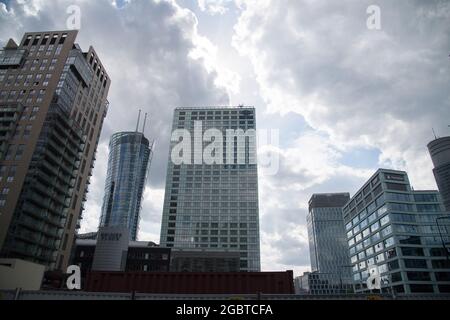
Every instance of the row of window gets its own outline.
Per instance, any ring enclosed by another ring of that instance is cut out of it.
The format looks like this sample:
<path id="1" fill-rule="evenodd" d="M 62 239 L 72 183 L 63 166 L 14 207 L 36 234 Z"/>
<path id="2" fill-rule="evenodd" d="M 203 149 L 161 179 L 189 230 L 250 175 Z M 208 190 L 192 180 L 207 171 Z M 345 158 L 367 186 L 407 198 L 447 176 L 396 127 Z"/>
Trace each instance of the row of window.
<path id="1" fill-rule="evenodd" d="M 55 45 L 57 45 L 55 55 L 59 55 L 61 51 L 67 37 L 66 32 L 61 35 L 55 34 L 52 35 L 48 34 L 32 36 L 33 35 L 28 35 L 25 39 L 23 45 L 25 48 L 31 45 L 30 50 L 30 56 L 33 56 L 37 50 L 38 51 L 36 55 L 39 56 L 41 52 L 46 51 L 46 55 L 50 55 L 53 50 Z M 99 62 L 92 52 L 89 58 L 89 63 L 96 74 L 101 77 L 101 81 L 103 81 L 106 86 L 107 78 L 103 70 L 102 70 Z"/>
<path id="2" fill-rule="evenodd" d="M 248 116 L 252 116 L 253 112 L 254 111 L 246 110 L 209 110 L 207 111 L 179 111 L 178 115 L 181 116 L 185 116 L 189 114 L 193 116 L 201 115 L 222 115 L 220 114 L 227 115 L 233 115 Z"/>
<path id="3" fill-rule="evenodd" d="M 169 233 L 167 239 L 168 242 L 197 243 L 222 243 L 226 244 L 231 243 L 241 243 L 239 244 L 248 243 L 255 244 L 259 242 L 256 237 L 249 237 L 251 238 L 243 237 L 199 237 L 183 236 L 179 236 L 175 237 L 173 233 Z M 249 249 L 246 246 L 244 250 Z"/>

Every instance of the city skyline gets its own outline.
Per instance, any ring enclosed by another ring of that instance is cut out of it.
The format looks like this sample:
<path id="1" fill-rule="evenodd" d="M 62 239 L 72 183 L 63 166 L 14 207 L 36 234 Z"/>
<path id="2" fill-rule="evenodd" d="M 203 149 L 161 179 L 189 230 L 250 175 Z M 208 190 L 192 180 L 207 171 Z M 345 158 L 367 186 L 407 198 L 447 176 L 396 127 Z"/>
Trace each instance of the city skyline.
<path id="1" fill-rule="evenodd" d="M 260 176 L 261 252 L 263 270 L 294 269 L 297 274 L 309 268 L 306 222 L 307 204 L 310 194 L 324 192 L 354 192 L 380 167 L 407 170 L 415 188 L 436 190 L 431 161 L 425 146 L 433 139 L 431 127 L 441 136 L 449 135 L 446 121 L 450 108 L 445 94 L 449 79 L 448 38 L 439 36 L 448 32 L 446 3 L 438 10 L 436 1 L 426 5 L 414 3 L 391 4 L 386 1 L 378 1 L 382 15 L 382 26 L 380 31 L 367 30 L 366 25 L 368 1 L 357 5 L 344 2 L 340 8 L 320 2 L 314 5 L 308 2 L 288 3 L 266 1 L 273 10 L 258 10 L 256 1 L 241 2 L 225 1 L 177 1 L 119 3 L 121 10 L 106 1 L 93 4 L 79 3 L 83 16 L 79 36 L 82 47 L 92 43 L 96 48 L 113 80 L 110 115 L 106 118 L 81 231 L 94 231 L 98 225 L 105 178 L 109 135 L 132 127 L 135 119 L 123 115 L 146 108 L 151 117 L 151 136 L 157 138 L 154 165 L 151 170 L 143 205 L 142 239 L 158 242 L 164 192 L 164 187 L 172 111 L 176 106 L 229 105 L 255 105 L 259 128 L 280 128 L 280 170 L 276 176 Z M 4 46 L 10 37 L 18 41 L 24 31 L 66 29 L 66 10 L 71 1 L 53 3 L 8 1 L 8 5 L 0 7 L 0 45 Z M 258 19 L 264 20 L 256 28 L 264 40 L 255 38 L 247 29 Z M 139 24 L 134 27 L 125 22 L 134 14 Z M 323 22 L 323 30 L 310 23 L 311 17 Z M 103 26 L 99 22 L 106 15 L 112 20 Z M 293 15 L 288 19 L 281 18 L 285 9 Z M 420 22 L 414 27 L 404 22 L 411 20 Z M 344 24 L 338 19 L 341 15 L 346 17 Z M 118 67 L 114 61 L 120 61 L 125 67 Z M 277 37 L 272 30 L 276 30 L 284 37 Z M 144 15 L 154 17 L 150 19 L 138 18 Z M 157 25 L 147 24 L 154 18 Z M 163 23 L 172 20 L 171 26 Z"/>

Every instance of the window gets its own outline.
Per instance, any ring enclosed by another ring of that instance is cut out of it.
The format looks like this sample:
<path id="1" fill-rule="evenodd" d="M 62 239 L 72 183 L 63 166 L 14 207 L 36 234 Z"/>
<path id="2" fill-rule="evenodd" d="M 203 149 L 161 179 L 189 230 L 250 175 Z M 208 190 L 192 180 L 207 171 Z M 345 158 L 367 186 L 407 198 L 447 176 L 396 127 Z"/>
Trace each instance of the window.
<path id="1" fill-rule="evenodd" d="M 421 244 L 420 237 L 416 236 L 398 236 L 398 241 L 399 239 L 400 244 Z"/>
<path id="2" fill-rule="evenodd" d="M 25 148 L 25 145 L 19 145 L 17 148 L 16 154 L 15 156 L 15 160 L 21 160 L 22 158 L 23 153 Z"/>
<path id="3" fill-rule="evenodd" d="M 407 268 L 418 269 L 416 268 L 425 269 L 427 268 L 427 265 L 426 260 L 418 259 L 404 259 L 405 267 Z"/>
<path id="4" fill-rule="evenodd" d="M 13 145 L 9 145 L 7 148 L 6 152 L 5 153 L 5 160 L 11 160 L 12 158 L 12 154 L 13 156 L 15 146 Z"/>
<path id="5" fill-rule="evenodd" d="M 383 242 L 381 242 L 375 245 L 375 252 L 379 252 L 383 250 L 384 248 Z"/>
<path id="6" fill-rule="evenodd" d="M 375 223 L 371 225 L 370 230 L 371 228 L 371 232 L 374 232 L 378 230 L 379 228 L 379 223 L 378 221 L 376 222 Z"/>
<path id="7" fill-rule="evenodd" d="M 397 282 L 402 281 L 402 276 L 400 272 L 395 272 L 397 273 L 392 273 L 391 278 L 392 282 Z"/>
<path id="8" fill-rule="evenodd" d="M 393 203 L 389 203 L 389 207 L 391 211 L 398 211 L 413 212 L 414 210 L 412 205 L 411 204 Z"/>
<path id="9" fill-rule="evenodd" d="M 438 202 L 438 199 L 436 194 L 414 194 L 414 200 L 417 202 Z"/>
<path id="10" fill-rule="evenodd" d="M 439 212 L 440 210 L 440 206 L 436 204 L 416 204 L 418 212 Z"/>
<path id="11" fill-rule="evenodd" d="M 391 259 L 397 256 L 396 248 L 391 248 L 393 249 L 389 249 L 386 253 L 386 255 L 387 259 Z"/>
<path id="12" fill-rule="evenodd" d="M 382 227 L 383 226 L 390 222 L 390 220 L 389 215 L 388 215 L 384 216 L 384 217 L 380 219 L 380 223 Z"/>
<path id="13" fill-rule="evenodd" d="M 435 272 L 435 276 L 437 281 L 450 281 L 450 272 Z"/>
<path id="14" fill-rule="evenodd" d="M 64 236 L 63 244 L 62 246 L 62 250 L 66 250 L 68 241 L 68 236 L 67 232 Z"/>
<path id="15" fill-rule="evenodd" d="M 386 248 L 387 248 L 394 245 L 394 238 L 392 237 L 389 238 L 384 241 L 384 244 Z"/>
<path id="16" fill-rule="evenodd" d="M 385 228 L 381 231 L 382 238 L 383 237 L 385 237 L 391 234 L 392 232 L 392 228 L 393 227 L 389 226 Z"/>
<path id="17" fill-rule="evenodd" d="M 17 166 L 11 166 L 9 170 L 7 181 L 9 183 L 13 182 L 14 180 L 17 169 Z"/>
<path id="18" fill-rule="evenodd" d="M 401 249 L 403 257 L 404 256 L 424 256 L 424 253 L 423 248 L 418 248 L 406 247 L 402 247 Z"/>
<path id="19" fill-rule="evenodd" d="M 432 260 L 432 267 L 436 269 L 450 269 L 450 260 Z"/>
<path id="20" fill-rule="evenodd" d="M 404 184 L 390 183 L 386 183 L 387 189 L 391 190 L 402 191 L 407 191 L 407 186 Z"/>
<path id="21" fill-rule="evenodd" d="M 376 256 L 376 262 L 379 263 L 384 261 L 385 259 L 384 253 L 382 253 Z"/>
<path id="22" fill-rule="evenodd" d="M 408 280 L 413 281 L 429 281 L 431 280 L 429 272 L 407 272 L 407 276 Z"/>
<path id="23" fill-rule="evenodd" d="M 433 287 L 432 285 L 424 284 L 410 284 L 410 291 L 413 293 L 430 293 L 434 292 Z"/>
<path id="24" fill-rule="evenodd" d="M 394 222 L 416 222 L 416 216 L 411 214 L 404 214 L 398 213 L 394 213 L 392 214 L 391 214 L 393 223 Z"/>
<path id="25" fill-rule="evenodd" d="M 399 269 L 399 264 L 398 260 L 395 260 L 387 263 L 389 271 L 390 270 L 395 270 Z"/>
<path id="26" fill-rule="evenodd" d="M 362 233 L 364 238 L 368 237 L 370 235 L 370 231 L 368 227 L 367 229 L 363 230 L 363 232 Z"/>
<path id="27" fill-rule="evenodd" d="M 410 201 L 410 197 L 409 194 L 395 193 L 387 192 L 385 193 L 386 199 L 386 200 L 399 201 L 403 201 L 408 202 Z"/>
<path id="28" fill-rule="evenodd" d="M 446 256 L 446 254 L 447 254 L 445 249 L 443 248 L 431 248 L 430 251 L 430 255 L 433 256 Z"/>

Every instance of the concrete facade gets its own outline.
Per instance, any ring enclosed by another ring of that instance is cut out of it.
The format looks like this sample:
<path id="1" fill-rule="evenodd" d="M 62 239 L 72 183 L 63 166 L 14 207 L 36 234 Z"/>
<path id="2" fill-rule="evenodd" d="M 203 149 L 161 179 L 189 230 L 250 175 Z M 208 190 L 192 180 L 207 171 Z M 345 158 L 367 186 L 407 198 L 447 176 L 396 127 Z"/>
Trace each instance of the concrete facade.
<path id="1" fill-rule="evenodd" d="M 44 276 L 45 266 L 18 259 L 0 259 L 0 290 L 12 290 L 20 288 L 24 290 L 40 290 L 42 281 Z"/>

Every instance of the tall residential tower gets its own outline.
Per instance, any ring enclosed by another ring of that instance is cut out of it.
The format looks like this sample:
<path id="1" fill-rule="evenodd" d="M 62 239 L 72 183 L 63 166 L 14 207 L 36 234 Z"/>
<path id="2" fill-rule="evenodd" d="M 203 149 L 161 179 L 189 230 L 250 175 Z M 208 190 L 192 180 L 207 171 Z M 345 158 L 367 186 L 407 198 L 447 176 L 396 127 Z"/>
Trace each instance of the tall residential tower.
<path id="1" fill-rule="evenodd" d="M 186 161 L 177 162 L 179 139 L 172 137 L 167 174 L 161 234 L 161 245 L 180 249 L 201 248 L 207 251 L 232 251 L 240 253 L 240 271 L 260 271 L 260 253 L 257 166 L 256 162 L 255 119 L 255 109 L 251 107 L 210 107 L 208 108 L 179 108 L 174 111 L 173 130 L 182 136 L 186 148 L 180 153 Z M 205 156 L 208 152 L 219 160 L 212 162 Z M 244 135 L 239 138 L 232 134 L 238 132 Z M 210 147 L 213 140 L 215 148 L 213 152 Z"/>
<path id="2" fill-rule="evenodd" d="M 0 248 L 2 257 L 19 258 L 44 265 L 49 269 L 66 269 L 74 236 L 81 219 L 102 125 L 108 109 L 107 96 L 111 81 L 92 46 L 84 53 L 75 42 L 78 31 L 26 32 L 19 46 L 11 39 L 0 53 Z"/>
<path id="3" fill-rule="evenodd" d="M 120 132 L 115 134 L 111 137 L 107 176 L 105 186 L 105 191 L 100 222 L 100 227 L 121 226 L 128 228 L 130 241 L 136 241 L 139 225 L 141 203 L 147 175 L 149 164 L 151 160 L 152 148 L 148 139 L 141 132 Z"/>

